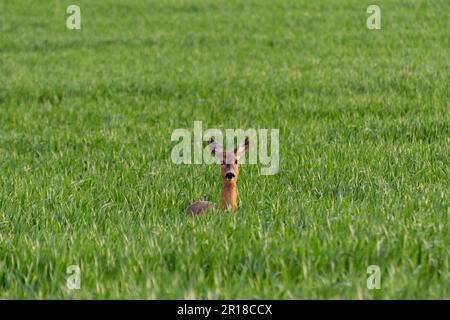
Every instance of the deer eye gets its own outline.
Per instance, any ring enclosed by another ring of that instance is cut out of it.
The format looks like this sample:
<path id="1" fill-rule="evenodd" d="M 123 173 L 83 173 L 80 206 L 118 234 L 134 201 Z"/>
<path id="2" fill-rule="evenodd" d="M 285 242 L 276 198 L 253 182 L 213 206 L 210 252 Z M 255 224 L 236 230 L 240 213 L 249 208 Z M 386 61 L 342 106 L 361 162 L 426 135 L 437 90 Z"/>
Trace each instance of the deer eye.
<path id="1" fill-rule="evenodd" d="M 236 161 L 233 163 L 238 164 L 238 160 L 234 160 Z"/>
<path id="2" fill-rule="evenodd" d="M 221 161 L 221 165 L 224 166 L 225 165 L 225 161 Z"/>

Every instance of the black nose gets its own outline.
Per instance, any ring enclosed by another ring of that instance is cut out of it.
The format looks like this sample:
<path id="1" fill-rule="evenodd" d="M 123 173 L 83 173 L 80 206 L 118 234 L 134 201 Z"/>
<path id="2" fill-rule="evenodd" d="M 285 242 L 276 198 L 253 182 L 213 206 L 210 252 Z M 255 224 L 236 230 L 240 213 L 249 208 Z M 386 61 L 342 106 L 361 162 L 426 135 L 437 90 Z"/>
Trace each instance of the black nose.
<path id="1" fill-rule="evenodd" d="M 229 172 L 227 173 L 226 173 L 225 177 L 230 180 L 235 176 L 234 173 L 230 172 Z"/>

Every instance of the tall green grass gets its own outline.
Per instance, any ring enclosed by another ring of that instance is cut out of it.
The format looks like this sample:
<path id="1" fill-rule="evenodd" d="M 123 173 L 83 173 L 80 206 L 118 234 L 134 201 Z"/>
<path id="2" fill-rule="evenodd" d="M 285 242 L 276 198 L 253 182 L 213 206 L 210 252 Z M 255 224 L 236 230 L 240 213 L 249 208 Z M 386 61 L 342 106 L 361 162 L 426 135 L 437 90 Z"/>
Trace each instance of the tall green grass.
<path id="1" fill-rule="evenodd" d="M 448 31 L 448 1 L 376 1 L 382 11 L 382 30 L 366 30 L 367 3 L 359 1 L 308 1 L 304 0 L 262 1 L 76 1 L 81 9 L 81 31 L 65 29 L 66 7 L 75 1 L 4 1 L 0 2 L 0 298 L 288 298 L 389 299 L 450 298 L 450 267 L 449 186 Z M 170 160 L 172 130 L 179 128 L 192 129 L 194 120 L 202 120 L 204 128 L 280 128 L 280 172 L 273 176 L 260 176 L 258 166 L 241 166 L 239 184 L 239 207 L 237 215 L 211 214 L 192 221 L 183 214 L 189 203 L 201 199 L 220 200 L 219 168 L 213 165 L 174 165 Z M 68 265 L 81 266 L 81 289 L 69 291 L 66 286 Z M 381 290 L 367 290 L 367 266 L 378 265 L 381 270 Z"/>

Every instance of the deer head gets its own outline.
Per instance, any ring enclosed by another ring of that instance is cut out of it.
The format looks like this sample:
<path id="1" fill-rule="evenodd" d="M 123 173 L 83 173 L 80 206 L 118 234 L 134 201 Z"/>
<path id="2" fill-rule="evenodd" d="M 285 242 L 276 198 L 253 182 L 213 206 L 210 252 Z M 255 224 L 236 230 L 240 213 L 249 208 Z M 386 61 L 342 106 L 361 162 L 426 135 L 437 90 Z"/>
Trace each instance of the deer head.
<path id="1" fill-rule="evenodd" d="M 239 172 L 239 161 L 240 157 L 245 151 L 249 149 L 249 138 L 250 137 L 246 136 L 244 141 L 238 144 L 238 146 L 232 151 L 224 151 L 221 145 L 216 142 L 213 136 L 208 142 L 208 146 L 211 153 L 214 157 L 220 161 L 221 167 L 221 175 L 223 184 L 236 183 L 238 178 Z"/>

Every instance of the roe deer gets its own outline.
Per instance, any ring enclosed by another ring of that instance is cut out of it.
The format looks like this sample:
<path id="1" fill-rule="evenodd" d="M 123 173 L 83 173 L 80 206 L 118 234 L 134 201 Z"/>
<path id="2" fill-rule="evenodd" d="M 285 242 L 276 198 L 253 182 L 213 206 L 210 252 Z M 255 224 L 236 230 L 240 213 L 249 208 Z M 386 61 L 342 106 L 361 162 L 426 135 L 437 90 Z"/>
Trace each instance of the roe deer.
<path id="1" fill-rule="evenodd" d="M 237 181 L 239 173 L 238 166 L 238 162 L 240 157 L 245 151 L 249 149 L 249 138 L 247 135 L 244 140 L 235 148 L 233 152 L 229 152 L 223 151 L 223 148 L 215 141 L 213 136 L 208 142 L 208 147 L 214 157 L 221 161 L 221 172 L 222 186 L 220 207 L 224 210 L 230 210 L 235 214 L 237 203 Z M 187 208 L 187 215 L 194 216 L 203 213 L 210 209 L 217 210 L 219 206 L 218 205 L 208 201 L 196 201 Z"/>

